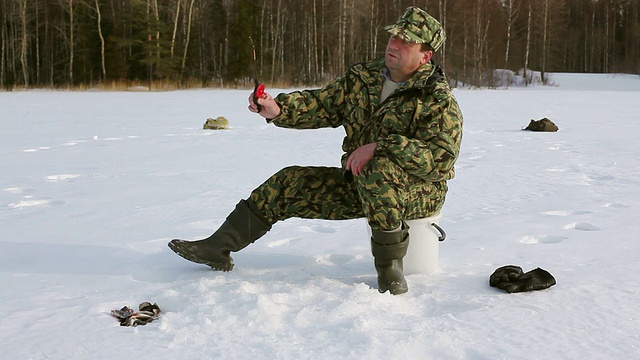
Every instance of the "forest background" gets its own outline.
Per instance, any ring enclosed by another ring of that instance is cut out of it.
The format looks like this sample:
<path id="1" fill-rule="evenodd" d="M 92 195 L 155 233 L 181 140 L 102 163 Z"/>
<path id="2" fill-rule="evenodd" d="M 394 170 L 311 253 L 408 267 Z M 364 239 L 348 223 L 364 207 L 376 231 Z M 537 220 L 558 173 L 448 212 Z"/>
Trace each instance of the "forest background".
<path id="1" fill-rule="evenodd" d="M 342 74 L 351 64 L 383 56 L 388 37 L 383 26 L 394 23 L 407 6 L 420 6 L 442 22 L 449 38 L 434 59 L 444 68 L 454 85 L 499 87 L 508 85 L 514 77 L 531 81 L 530 69 L 536 70 L 544 83 L 547 72 L 640 73 L 640 0 L 430 0 L 414 1 L 392 0 L 0 0 L 0 89 L 45 88 L 73 89 L 95 87 L 118 90 L 124 86 L 143 85 L 153 90 L 199 87 L 250 87 L 254 77 L 272 86 L 294 86 L 317 85 Z"/>

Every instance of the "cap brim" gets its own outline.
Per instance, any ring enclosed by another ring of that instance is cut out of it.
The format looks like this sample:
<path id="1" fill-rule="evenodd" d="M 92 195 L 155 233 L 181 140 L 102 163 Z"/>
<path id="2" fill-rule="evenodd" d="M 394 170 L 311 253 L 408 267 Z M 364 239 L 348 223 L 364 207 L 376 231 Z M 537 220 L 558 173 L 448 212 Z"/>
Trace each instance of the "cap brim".
<path id="1" fill-rule="evenodd" d="M 416 36 L 413 37 L 408 34 L 406 30 L 402 27 L 394 24 L 395 25 L 389 25 L 384 27 L 385 30 L 392 35 L 397 37 L 407 42 L 420 44 L 427 43 L 426 41 Z"/>

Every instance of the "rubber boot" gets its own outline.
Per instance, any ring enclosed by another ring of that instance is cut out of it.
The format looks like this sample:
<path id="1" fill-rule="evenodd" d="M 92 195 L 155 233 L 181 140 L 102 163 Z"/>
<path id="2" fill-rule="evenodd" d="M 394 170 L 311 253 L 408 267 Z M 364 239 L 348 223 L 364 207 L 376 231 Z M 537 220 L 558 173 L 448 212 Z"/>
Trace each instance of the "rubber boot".
<path id="1" fill-rule="evenodd" d="M 381 294 L 388 290 L 392 295 L 396 295 L 406 293 L 408 289 L 407 283 L 403 273 L 403 258 L 406 254 L 409 242 L 409 227 L 403 221 L 402 228 L 392 232 L 388 232 L 372 229 L 372 234 L 371 247 L 375 266 L 378 276 L 378 289 Z"/>
<path id="2" fill-rule="evenodd" d="M 187 241 L 176 239 L 169 242 L 168 246 L 178 255 L 192 262 L 208 265 L 215 270 L 231 271 L 235 265 L 229 252 L 236 252 L 244 248 L 264 235 L 271 229 L 271 225 L 260 215 L 254 203 L 250 200 L 241 200 L 215 233 L 205 239 L 194 241 Z"/>

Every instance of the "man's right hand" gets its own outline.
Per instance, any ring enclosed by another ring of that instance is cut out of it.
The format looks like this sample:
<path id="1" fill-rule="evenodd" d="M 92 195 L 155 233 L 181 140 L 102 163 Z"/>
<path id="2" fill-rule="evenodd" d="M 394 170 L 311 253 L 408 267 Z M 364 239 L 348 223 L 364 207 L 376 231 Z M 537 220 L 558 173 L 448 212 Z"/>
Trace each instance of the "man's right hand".
<path id="1" fill-rule="evenodd" d="M 248 109 L 252 112 L 257 113 L 263 117 L 267 119 L 272 119 L 277 117 L 281 114 L 281 110 L 279 106 L 273 98 L 269 93 L 265 92 L 261 97 L 257 99 L 257 105 L 253 98 L 253 93 L 250 94 L 248 99 L 249 103 Z M 260 113 L 258 110 L 258 104 L 262 107 Z"/>

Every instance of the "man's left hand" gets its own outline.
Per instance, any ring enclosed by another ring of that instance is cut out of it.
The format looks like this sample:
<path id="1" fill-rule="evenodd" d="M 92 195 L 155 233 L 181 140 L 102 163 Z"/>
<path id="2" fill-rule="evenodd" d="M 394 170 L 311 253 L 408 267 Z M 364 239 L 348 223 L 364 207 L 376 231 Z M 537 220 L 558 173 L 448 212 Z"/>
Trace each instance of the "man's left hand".
<path id="1" fill-rule="evenodd" d="M 375 149 L 378 143 L 374 142 L 362 146 L 353 151 L 348 158 L 346 166 L 355 176 L 359 176 L 364 168 L 367 164 L 373 157 Z"/>

